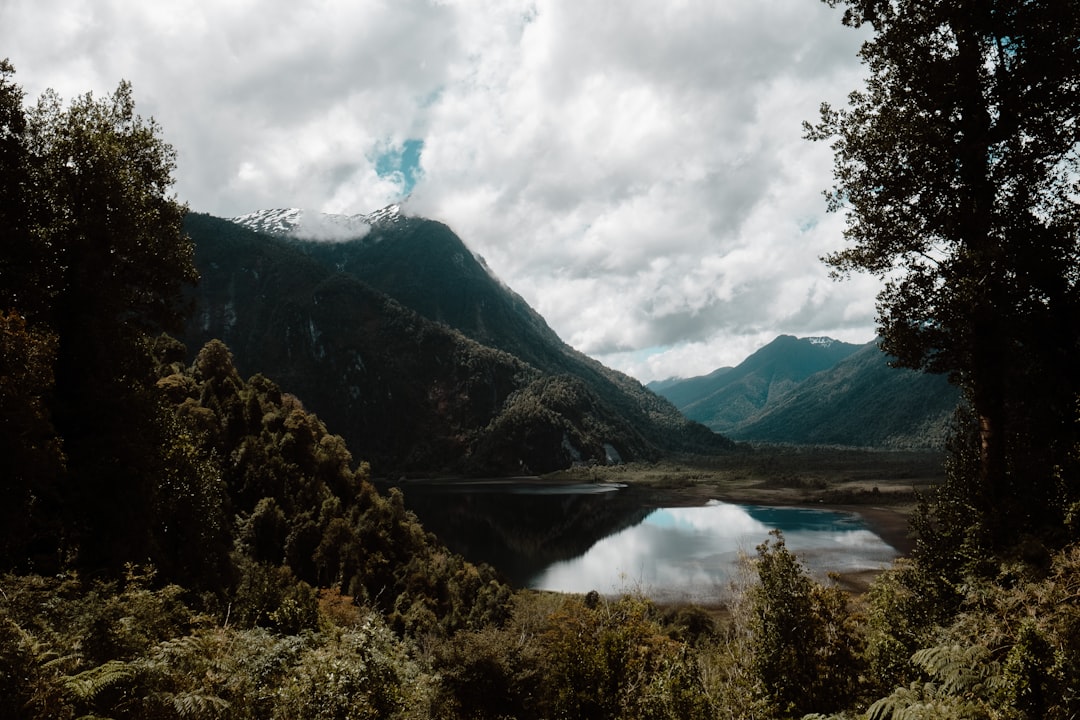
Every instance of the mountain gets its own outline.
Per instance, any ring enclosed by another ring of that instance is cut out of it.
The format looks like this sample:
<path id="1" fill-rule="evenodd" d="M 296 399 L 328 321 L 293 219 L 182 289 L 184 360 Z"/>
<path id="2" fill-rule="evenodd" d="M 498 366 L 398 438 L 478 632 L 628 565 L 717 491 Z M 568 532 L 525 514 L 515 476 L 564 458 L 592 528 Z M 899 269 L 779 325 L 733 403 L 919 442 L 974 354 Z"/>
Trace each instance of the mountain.
<path id="1" fill-rule="evenodd" d="M 648 386 L 674 402 L 685 414 L 736 440 L 783 443 L 895 448 L 942 447 L 953 412 L 960 399 L 959 391 L 943 377 L 892 367 L 875 342 L 857 346 L 821 338 L 779 337 L 734 368 L 723 368 L 703 377 L 652 383 Z"/>
<path id="2" fill-rule="evenodd" d="M 730 441 L 683 417 L 673 405 L 632 380 L 569 348 L 523 300 L 501 283 L 446 225 L 387 209 L 369 216 L 311 217 L 297 210 L 266 211 L 231 221 L 194 213 L 186 218 L 186 231 L 193 240 L 201 281 L 191 296 L 196 309 L 183 338 L 192 354 L 212 337 L 226 341 L 242 374 L 262 373 L 296 395 L 346 439 L 355 456 L 372 461 L 376 473 L 493 473 L 544 472 L 583 462 L 652 459 L 671 452 L 714 451 L 730 447 Z M 335 241 L 303 239 L 306 233 Z"/>
<path id="3" fill-rule="evenodd" d="M 506 351 L 548 372 L 577 371 L 578 361 L 567 365 L 567 358 L 575 354 L 525 301 L 496 278 L 481 257 L 474 255 L 448 227 L 441 223 L 403 215 L 397 205 L 366 215 L 318 215 L 295 210 L 264 211 L 232 219 L 237 224 L 290 240 L 292 244 L 320 264 L 357 279 L 386 294 L 430 320 L 455 328 L 480 343 Z"/>
<path id="4" fill-rule="evenodd" d="M 858 350 L 860 346 L 820 337 L 800 338 L 783 334 L 733 368 L 722 368 L 704 376 L 662 383 L 650 384 L 650 388 L 672 401 L 689 419 L 701 422 L 715 431 L 723 433 L 735 427 L 773 403 L 801 382 L 815 373 L 830 367 Z"/>
<path id="5" fill-rule="evenodd" d="M 723 385 L 722 378 L 735 368 L 729 367 L 721 367 L 704 376 L 695 377 L 687 379 L 673 378 L 648 383 L 647 388 L 666 398 L 678 407 L 682 408 L 710 395 Z"/>
<path id="6" fill-rule="evenodd" d="M 736 439 L 799 444 L 860 446 L 898 449 L 943 447 L 953 414 L 961 398 L 959 389 L 949 383 L 946 377 L 891 367 L 875 341 L 871 342 L 832 367 L 808 378 L 758 414 L 748 418 L 728 432 Z"/>

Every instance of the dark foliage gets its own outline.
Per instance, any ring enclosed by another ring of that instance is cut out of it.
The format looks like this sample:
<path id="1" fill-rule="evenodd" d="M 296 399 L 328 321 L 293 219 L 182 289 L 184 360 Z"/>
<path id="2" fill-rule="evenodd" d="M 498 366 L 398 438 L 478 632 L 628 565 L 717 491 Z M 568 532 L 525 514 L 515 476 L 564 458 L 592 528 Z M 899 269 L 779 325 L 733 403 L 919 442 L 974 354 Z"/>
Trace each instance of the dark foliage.
<path id="1" fill-rule="evenodd" d="M 170 495 L 174 502 L 162 507 L 160 537 L 171 544 L 161 547 L 160 565 L 192 571 L 183 554 L 193 547 L 201 554 L 203 577 L 183 577 L 189 586 L 221 589 L 221 563 L 227 559 L 237 583 L 232 613 L 240 622 L 296 631 L 315 622 L 313 586 L 334 587 L 383 612 L 394 629 L 411 633 L 454 630 L 502 620 L 510 591 L 496 580 L 490 568 L 478 568 L 447 552 L 404 508 L 400 491 L 392 490 L 387 498 L 379 495 L 369 481 L 366 462 L 356 469 L 345 443 L 291 396 L 260 375 L 243 382 L 232 365 L 231 352 L 219 341 L 212 341 L 198 353 L 190 369 L 163 362 L 158 386 L 167 394 L 177 413 L 174 446 L 190 442 L 174 454 L 187 454 L 207 468 L 208 484 Z M 174 343 L 164 339 L 157 342 L 165 356 L 174 351 Z"/>
<path id="2" fill-rule="evenodd" d="M 836 184 L 829 193 L 830 209 L 846 211 L 848 248 L 826 258 L 839 274 L 867 270 L 886 281 L 877 303 L 883 348 L 903 366 L 947 375 L 963 389 L 977 421 L 979 463 L 967 494 L 993 551 L 1008 550 L 1030 527 L 1048 536 L 1060 533 L 1070 506 L 1080 500 L 1080 470 L 1073 452 L 1080 434 L 1077 420 L 1080 295 L 1080 212 L 1075 185 L 1080 163 L 1080 85 L 1080 9 L 1073 0 L 930 2 L 899 0 L 831 0 L 830 5 L 846 5 L 844 23 L 873 30 L 859 53 L 869 73 L 865 88 L 850 95 L 848 108 L 822 107 L 820 124 L 807 127 L 809 138 L 833 142 Z"/>
<path id="3" fill-rule="evenodd" d="M 162 469 L 165 434 L 152 391 L 152 365 L 144 343 L 146 332 L 177 328 L 183 319 L 182 287 L 196 279 L 191 247 L 179 227 L 186 209 L 167 194 L 176 157 L 155 123 L 135 114 L 131 86 L 123 82 L 112 96 L 98 100 L 87 94 L 65 107 L 53 92 L 46 92 L 32 109 L 22 109 L 22 92 L 12 81 L 14 70 L 6 60 L 0 67 L 0 238 L 0 311 L 17 313 L 27 324 L 4 334 L 5 361 L 27 360 L 24 390 L 34 397 L 12 398 L 26 427 L 5 427 L 4 436 L 36 434 L 40 487 L 27 491 L 27 465 L 11 478 L 14 506 L 31 511 L 21 563 L 33 555 L 40 569 L 56 568 L 61 556 L 72 556 L 87 568 L 116 568 L 127 560 L 141 561 L 150 539 L 155 487 L 145 480 Z M 43 437 L 48 423 L 56 438 Z"/>

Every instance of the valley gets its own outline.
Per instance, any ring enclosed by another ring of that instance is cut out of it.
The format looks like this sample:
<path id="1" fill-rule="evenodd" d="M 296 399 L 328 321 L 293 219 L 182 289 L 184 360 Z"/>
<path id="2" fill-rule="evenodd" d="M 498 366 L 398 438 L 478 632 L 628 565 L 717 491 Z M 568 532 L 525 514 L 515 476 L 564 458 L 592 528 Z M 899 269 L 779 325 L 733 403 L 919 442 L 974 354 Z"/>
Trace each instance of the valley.
<path id="1" fill-rule="evenodd" d="M 717 42 L 697 9 L 671 13 L 700 37 L 674 70 L 678 92 L 638 71 L 650 61 L 680 54 L 665 24 L 649 22 L 654 46 L 610 12 L 575 45 L 552 21 L 575 5 L 506 11 L 522 43 L 505 76 L 455 63 L 454 33 L 409 33 L 416 45 L 364 7 L 378 43 L 350 33 L 318 54 L 356 77 L 419 75 L 385 47 L 423 53 L 424 90 L 411 97 L 436 110 L 400 145 L 363 116 L 397 114 L 385 96 L 349 93 L 348 112 L 331 114 L 368 126 L 378 154 L 359 157 L 352 132 L 292 133 L 286 120 L 322 114 L 310 93 L 332 75 L 290 52 L 290 72 L 223 73 L 216 102 L 280 96 L 289 113 L 260 112 L 278 146 L 262 163 L 258 142 L 229 151 L 233 113 L 205 113 L 190 85 L 175 86 L 206 132 L 183 132 L 176 148 L 136 111 L 131 82 L 67 102 L 46 90 L 34 106 L 0 58 L 0 718 L 1080 718 L 1080 14 L 1066 2 L 952 5 L 825 1 L 846 6 L 842 24 L 871 31 L 859 58 L 870 70 L 847 109 L 820 105 L 820 122 L 802 124 L 805 140 L 829 141 L 836 182 L 826 194 L 828 211 L 842 211 L 845 250 L 798 192 L 756 184 L 767 176 L 802 185 L 810 166 L 757 128 L 783 116 L 727 81 L 785 55 L 777 44 Z M 224 162 L 194 174 L 224 211 L 247 206 L 245 183 L 298 192 L 327 208 L 373 200 L 363 189 L 373 177 L 486 235 L 492 266 L 444 223 L 389 205 L 373 214 L 334 215 L 281 208 L 231 218 L 193 212 L 171 190 L 178 161 L 204 142 Z M 838 279 L 865 272 L 881 281 L 875 312 L 878 339 L 858 346 L 822 334 L 868 340 L 866 304 L 842 301 L 814 281 L 790 249 L 813 249 Z M 616 114 L 589 112 L 569 95 L 534 114 L 459 102 L 458 79 L 559 99 L 562 84 L 586 90 Z M 723 132 L 722 104 L 754 121 L 735 162 L 668 153 L 703 118 Z M 456 143 L 439 130 L 447 99 L 466 116 L 489 116 L 482 143 Z M 830 63 L 810 45 L 794 53 L 799 83 L 774 83 L 786 96 L 814 95 L 813 80 Z M 483 194 L 445 172 L 463 153 L 519 165 L 510 177 L 485 160 Z M 309 34 L 270 15 L 229 49 L 260 49 L 247 41 Z M 299 188 L 314 154 L 334 157 L 328 185 Z M 664 125 L 648 105 L 679 108 L 678 139 L 655 133 Z M 503 267 L 553 319 L 553 326 L 491 269 Z M 578 152 L 529 141 L 533 133 L 584 140 Z M 604 94 L 607 76 L 626 75 L 641 92 Z M 745 20 L 779 38 L 784 28 L 748 10 Z M 574 173 L 553 172 L 544 156 L 566 156 Z M 698 70 L 711 99 L 691 100 Z M 109 15 L 84 24 L 108 39 Z M 129 36 L 145 37 L 136 18 L 119 24 Z M 574 73 L 547 73 L 545 53 Z"/>
<path id="2" fill-rule="evenodd" d="M 684 541 L 670 536 L 641 562 L 667 566 L 691 563 L 707 574 L 733 562 L 731 541 L 716 524 L 754 526 L 754 533 L 734 541 L 745 551 L 766 540 L 770 526 L 753 517 L 755 512 L 853 518 L 891 553 L 906 555 L 913 546 L 907 527 L 919 493 L 943 480 L 941 441 L 957 398 L 944 379 L 894 370 L 874 343 L 854 345 L 820 337 L 780 336 L 734 368 L 723 368 L 703 377 L 644 385 L 567 346 L 523 299 L 502 283 L 450 228 L 391 207 L 367 216 L 308 218 L 298 211 L 274 211 L 228 220 L 192 214 L 186 220 L 202 279 L 192 296 L 196 309 L 183 337 L 190 353 L 215 336 L 227 341 L 241 374 L 263 373 L 327 421 L 371 468 L 384 491 L 396 486 L 425 528 L 469 562 L 490 564 L 515 588 L 533 587 L 546 572 L 600 551 L 618 554 L 605 568 L 628 561 L 611 547 L 617 537 L 638 532 L 654 511 L 690 516 L 718 535 L 706 543 L 713 560 L 694 560 L 694 547 L 673 556 L 661 554 Z M 844 588 L 861 592 L 884 564 L 848 567 L 860 551 L 823 558 L 818 550 L 818 572 L 842 571 Z M 341 232 L 334 242 L 308 237 L 313 220 L 322 234 L 337 226 Z M 733 516 L 719 520 L 707 508 L 720 502 Z M 581 488 L 619 489 L 598 496 Z"/>

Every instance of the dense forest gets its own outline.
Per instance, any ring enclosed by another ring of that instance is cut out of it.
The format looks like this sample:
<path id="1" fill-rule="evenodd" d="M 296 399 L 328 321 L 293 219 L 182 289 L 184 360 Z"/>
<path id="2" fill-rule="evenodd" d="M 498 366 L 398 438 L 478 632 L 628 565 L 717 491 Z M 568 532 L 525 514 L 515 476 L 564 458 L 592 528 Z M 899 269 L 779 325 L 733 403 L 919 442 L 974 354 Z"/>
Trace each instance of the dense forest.
<path id="1" fill-rule="evenodd" d="M 811 578 L 778 533 L 758 547 L 723 614 L 696 607 L 661 607 L 640 596 L 558 595 L 512 589 L 492 571 L 451 554 L 405 510 L 400 492 L 376 493 L 368 466 L 295 397 L 264 376 L 240 377 L 228 346 L 214 339 L 191 352 L 172 337 L 186 320 L 185 289 L 197 280 L 192 245 L 181 230 L 186 209 L 168 195 L 176 155 L 155 124 L 136 115 L 129 84 L 104 99 L 82 96 L 66 105 L 50 92 L 29 108 L 6 60 L 0 72 L 0 718 L 790 718 L 1073 718 L 1080 714 L 1080 392 L 1076 375 L 1080 217 L 1076 201 L 1080 138 L 1080 13 L 1072 2 L 897 2 L 849 0 L 844 22 L 874 30 L 862 53 L 872 78 L 844 111 L 825 107 L 809 137 L 832 140 L 838 163 L 832 205 L 848 213 L 848 249 L 830 258 L 838 271 L 869 270 L 887 281 L 878 305 L 884 345 L 900 364 L 950 375 L 967 400 L 955 419 L 945 482 L 914 515 L 915 549 L 856 599 Z"/>

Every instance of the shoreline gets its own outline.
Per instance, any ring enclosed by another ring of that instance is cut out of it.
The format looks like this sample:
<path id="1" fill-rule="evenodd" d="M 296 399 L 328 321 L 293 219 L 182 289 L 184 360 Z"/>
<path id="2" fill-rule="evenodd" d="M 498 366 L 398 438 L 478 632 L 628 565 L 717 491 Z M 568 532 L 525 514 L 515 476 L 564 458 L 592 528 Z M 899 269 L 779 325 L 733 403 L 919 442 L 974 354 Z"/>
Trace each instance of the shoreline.
<path id="1" fill-rule="evenodd" d="M 780 507 L 801 507 L 852 513 L 858 515 L 864 524 L 898 553 L 893 562 L 909 555 L 916 541 L 910 534 L 910 519 L 916 505 L 900 493 L 882 493 L 878 503 L 831 503 L 820 497 L 770 488 L 721 488 L 711 483 L 703 483 L 680 487 L 664 487 L 645 482 L 631 482 L 627 490 L 640 494 L 644 502 L 661 507 L 699 507 L 711 500 L 735 504 Z M 837 572 L 834 577 L 838 586 L 849 594 L 854 602 L 859 602 L 872 583 L 881 573 L 884 568 Z M 888 504 L 894 498 L 897 502 Z"/>
<path id="2" fill-rule="evenodd" d="M 735 504 L 747 504 L 777 507 L 802 507 L 853 513 L 859 515 L 867 526 L 897 551 L 900 556 L 906 556 L 914 548 L 914 540 L 910 535 L 910 519 L 915 505 L 905 502 L 893 505 L 878 503 L 831 503 L 821 498 L 792 496 L 792 494 L 765 489 L 743 489 L 735 491 L 723 491 L 710 483 L 681 488 L 668 488 L 653 486 L 646 483 L 630 483 L 628 489 L 644 496 L 645 502 L 658 506 L 675 507 L 690 507 L 703 505 L 711 500 Z"/>

